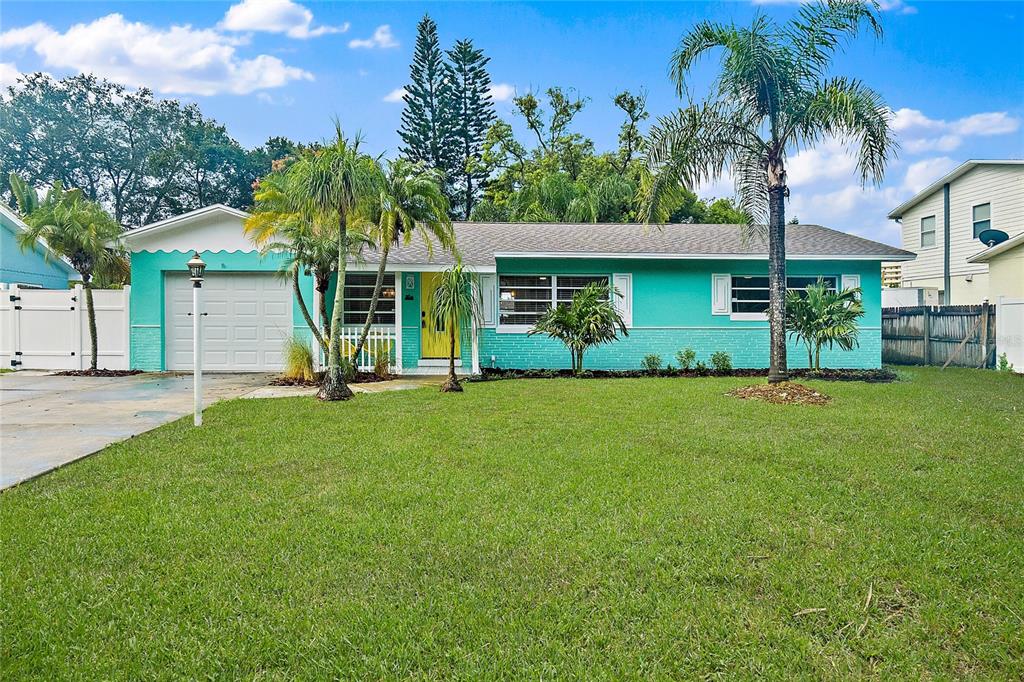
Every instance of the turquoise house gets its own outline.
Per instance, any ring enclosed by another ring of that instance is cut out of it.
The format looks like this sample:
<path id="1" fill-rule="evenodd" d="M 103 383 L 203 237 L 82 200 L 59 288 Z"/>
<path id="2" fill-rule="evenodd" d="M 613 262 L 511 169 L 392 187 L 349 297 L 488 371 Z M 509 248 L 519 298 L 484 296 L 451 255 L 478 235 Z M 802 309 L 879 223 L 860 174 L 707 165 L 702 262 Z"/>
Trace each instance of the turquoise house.
<path id="1" fill-rule="evenodd" d="M 484 316 L 478 328 L 459 330 L 459 364 L 467 374 L 483 368 L 565 368 L 571 357 L 559 342 L 526 334 L 541 313 L 592 281 L 613 285 L 621 294 L 616 300 L 630 335 L 586 354 L 586 366 L 595 369 L 635 369 L 646 354 L 657 353 L 668 362 L 678 350 L 689 347 L 706 363 L 714 351 L 728 351 L 736 367 L 759 368 L 768 366 L 767 279 L 766 247 L 758 238 L 746 239 L 737 225 L 524 224 L 455 223 L 457 243 L 464 262 L 479 274 Z M 202 293 L 204 368 L 229 371 L 271 371 L 281 368 L 281 341 L 290 335 L 310 336 L 290 281 L 277 273 L 283 259 L 278 253 L 263 257 L 243 235 L 241 225 L 247 214 L 224 206 L 212 206 L 129 232 L 126 241 L 132 253 L 131 365 L 143 370 L 189 370 L 192 365 L 192 294 L 185 263 L 196 250 L 208 265 Z M 836 288 L 861 287 L 865 310 L 857 349 L 828 351 L 822 360 L 831 367 L 874 368 L 881 366 L 881 261 L 911 260 L 913 253 L 817 225 L 791 225 L 787 227 L 787 273 L 790 288 L 800 289 L 821 278 Z M 370 350 L 388 352 L 394 371 L 413 375 L 444 372 L 447 347 L 445 331 L 434 328 L 426 309 L 438 273 L 451 265 L 451 256 L 417 242 L 391 252 L 384 290 L 371 335 Z M 344 343 L 352 344 L 365 319 L 377 267 L 376 253 L 349 264 L 345 282 Z M 310 276 L 301 274 L 297 286 L 313 316 L 321 306 Z M 806 362 L 806 353 L 793 345 L 789 363 L 795 368 Z M 370 366 L 373 358 L 367 352 L 359 364 Z"/>
<path id="2" fill-rule="evenodd" d="M 15 284 L 23 288 L 67 289 L 70 279 L 81 279 L 75 270 L 65 261 L 51 252 L 41 240 L 31 248 L 22 250 L 16 238 L 28 228 L 17 214 L 0 201 L 0 283 Z"/>

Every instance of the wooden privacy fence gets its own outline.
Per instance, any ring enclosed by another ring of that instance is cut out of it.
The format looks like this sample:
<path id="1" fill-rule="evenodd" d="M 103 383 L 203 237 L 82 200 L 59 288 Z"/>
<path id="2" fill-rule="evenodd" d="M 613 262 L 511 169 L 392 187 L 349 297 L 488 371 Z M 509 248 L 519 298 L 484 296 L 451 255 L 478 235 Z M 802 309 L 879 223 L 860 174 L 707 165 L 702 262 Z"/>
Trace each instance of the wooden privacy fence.
<path id="1" fill-rule="evenodd" d="M 994 366 L 996 353 L 996 307 L 989 304 L 976 305 L 922 306 L 915 307 L 882 308 L 882 362 L 893 364 L 954 366 L 981 368 Z"/>

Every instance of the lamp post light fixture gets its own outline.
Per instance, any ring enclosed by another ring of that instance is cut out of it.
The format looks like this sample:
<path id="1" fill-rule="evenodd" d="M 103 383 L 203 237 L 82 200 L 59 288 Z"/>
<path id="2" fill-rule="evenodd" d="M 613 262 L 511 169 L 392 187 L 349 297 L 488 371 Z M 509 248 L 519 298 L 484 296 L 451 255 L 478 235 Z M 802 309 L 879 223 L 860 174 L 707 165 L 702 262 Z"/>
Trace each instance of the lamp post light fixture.
<path id="1" fill-rule="evenodd" d="M 206 265 L 196 251 L 187 264 L 193 286 L 193 350 L 194 372 L 194 427 L 202 426 L 202 356 L 200 326 L 200 319 L 201 315 L 199 311 L 200 294 Z"/>

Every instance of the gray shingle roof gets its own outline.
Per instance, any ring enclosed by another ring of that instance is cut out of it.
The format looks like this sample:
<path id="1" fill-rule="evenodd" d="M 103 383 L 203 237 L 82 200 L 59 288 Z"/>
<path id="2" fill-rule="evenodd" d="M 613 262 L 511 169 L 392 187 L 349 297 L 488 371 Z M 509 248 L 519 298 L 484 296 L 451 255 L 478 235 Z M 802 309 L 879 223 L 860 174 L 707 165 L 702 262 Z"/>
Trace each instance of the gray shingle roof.
<path id="1" fill-rule="evenodd" d="M 739 225 L 703 224 L 670 224 L 664 225 L 533 223 L 477 223 L 455 222 L 454 226 L 458 247 L 467 265 L 478 267 L 495 266 L 495 255 L 562 254 L 577 257 L 589 255 L 621 257 L 690 258 L 767 257 L 766 240 L 755 235 L 745 240 Z M 786 225 L 786 255 L 791 258 L 825 257 L 891 260 L 902 260 L 915 257 L 911 252 L 817 225 Z M 446 266 L 452 262 L 452 256 L 435 247 L 433 257 L 429 257 L 423 241 L 416 236 L 412 243 L 392 250 L 388 262 L 396 265 L 434 263 Z M 365 261 L 374 262 L 377 254 L 367 252 Z"/>

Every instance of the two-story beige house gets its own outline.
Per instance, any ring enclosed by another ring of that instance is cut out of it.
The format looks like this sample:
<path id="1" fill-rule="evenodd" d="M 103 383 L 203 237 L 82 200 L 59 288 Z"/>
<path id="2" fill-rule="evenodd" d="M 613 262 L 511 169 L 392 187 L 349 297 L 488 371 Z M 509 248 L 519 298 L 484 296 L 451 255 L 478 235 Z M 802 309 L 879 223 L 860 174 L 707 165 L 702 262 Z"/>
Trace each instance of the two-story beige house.
<path id="1" fill-rule="evenodd" d="M 891 211 L 888 216 L 902 225 L 902 248 L 917 254 L 916 259 L 902 264 L 902 287 L 938 287 L 943 304 L 977 304 L 986 299 L 993 301 L 1009 292 L 993 291 L 990 287 L 988 263 L 970 259 L 987 248 L 977 237 L 985 229 L 999 229 L 1012 238 L 1024 233 L 1024 160 L 969 160 Z M 1017 275 L 1024 281 L 1024 269 Z"/>

